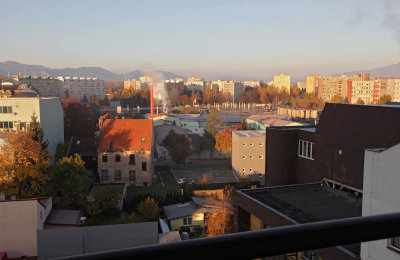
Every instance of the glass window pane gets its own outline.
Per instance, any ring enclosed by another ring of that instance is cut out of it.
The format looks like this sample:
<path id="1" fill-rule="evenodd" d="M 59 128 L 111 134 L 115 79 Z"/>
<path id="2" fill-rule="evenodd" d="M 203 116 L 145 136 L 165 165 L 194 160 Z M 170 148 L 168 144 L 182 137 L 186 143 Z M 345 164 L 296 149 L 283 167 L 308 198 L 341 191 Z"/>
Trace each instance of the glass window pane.
<path id="1" fill-rule="evenodd" d="M 311 143 L 307 143 L 307 157 L 310 158 L 311 158 Z"/>

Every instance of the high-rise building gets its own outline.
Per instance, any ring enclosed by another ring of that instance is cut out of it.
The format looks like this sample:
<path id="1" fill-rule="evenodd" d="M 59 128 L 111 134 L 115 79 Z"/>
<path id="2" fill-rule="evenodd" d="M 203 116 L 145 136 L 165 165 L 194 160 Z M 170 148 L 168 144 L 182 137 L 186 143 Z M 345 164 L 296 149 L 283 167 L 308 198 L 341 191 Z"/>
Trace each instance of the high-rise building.
<path id="1" fill-rule="evenodd" d="M 239 103 L 240 96 L 242 95 L 243 91 L 243 84 L 239 81 L 219 81 L 221 82 L 221 86 L 218 91 L 222 91 L 230 100 L 229 99 L 230 102 Z"/>
<path id="2" fill-rule="evenodd" d="M 315 89 L 315 82 L 317 75 L 315 74 L 311 75 L 313 76 L 308 76 L 307 75 L 305 84 L 306 92 L 306 93 L 311 94 L 311 93 L 315 93 L 316 92 Z"/>
<path id="3" fill-rule="evenodd" d="M 290 94 L 291 78 L 291 76 L 290 75 L 286 75 L 283 73 L 279 74 L 281 75 L 276 75 L 274 76 L 274 80 L 273 85 L 280 90 L 283 89 L 288 93 Z"/>
<path id="4" fill-rule="evenodd" d="M 200 90 L 204 92 L 205 91 L 206 83 L 202 78 L 192 77 L 191 78 L 190 77 L 186 83 L 187 89 L 191 91 L 196 90 Z"/>

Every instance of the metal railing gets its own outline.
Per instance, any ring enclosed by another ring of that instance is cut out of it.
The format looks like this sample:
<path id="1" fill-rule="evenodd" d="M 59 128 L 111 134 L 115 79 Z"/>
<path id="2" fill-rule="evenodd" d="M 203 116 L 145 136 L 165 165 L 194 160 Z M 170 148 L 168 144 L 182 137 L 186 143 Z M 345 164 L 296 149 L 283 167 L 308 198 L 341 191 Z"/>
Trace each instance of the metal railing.
<path id="1" fill-rule="evenodd" d="M 400 236 L 400 213 L 393 213 L 391 214 L 377 215 L 371 216 L 350 218 L 283 227 L 254 231 L 237 233 L 207 238 L 188 240 L 180 242 L 153 245 L 117 250 L 60 258 L 57 259 L 163 259 L 251 259 L 261 257 L 280 255 L 287 253 L 337 246 L 346 244 L 376 240 L 392 237 Z"/>

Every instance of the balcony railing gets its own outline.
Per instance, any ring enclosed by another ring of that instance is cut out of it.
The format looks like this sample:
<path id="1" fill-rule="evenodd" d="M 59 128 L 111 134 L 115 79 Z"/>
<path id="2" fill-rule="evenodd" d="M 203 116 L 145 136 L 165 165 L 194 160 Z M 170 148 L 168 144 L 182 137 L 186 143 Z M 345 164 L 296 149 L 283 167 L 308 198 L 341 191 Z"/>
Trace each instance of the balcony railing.
<path id="1" fill-rule="evenodd" d="M 382 239 L 392 237 L 400 236 L 400 213 L 391 213 L 393 214 L 376 215 L 372 216 L 351 218 L 298 225 L 246 232 L 237 233 L 208 238 L 188 240 L 174 243 L 152 245 L 125 249 L 117 250 L 60 258 L 58 259 L 203 259 L 249 259 L 279 255 L 287 253 L 337 246 L 341 245 Z"/>

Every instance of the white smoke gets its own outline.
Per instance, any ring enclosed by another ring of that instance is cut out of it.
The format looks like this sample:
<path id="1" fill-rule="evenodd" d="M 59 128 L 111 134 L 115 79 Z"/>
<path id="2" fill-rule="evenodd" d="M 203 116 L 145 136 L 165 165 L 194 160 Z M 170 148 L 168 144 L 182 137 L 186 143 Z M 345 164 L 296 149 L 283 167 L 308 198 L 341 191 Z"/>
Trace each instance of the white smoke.
<path id="1" fill-rule="evenodd" d="M 142 70 L 145 72 L 146 76 L 151 76 L 153 80 L 153 89 L 154 93 L 153 93 L 155 100 L 157 99 L 161 99 L 162 103 L 163 111 L 164 113 L 168 113 L 168 105 L 169 107 L 168 100 L 168 93 L 165 87 L 164 81 L 164 77 L 162 73 L 156 71 L 151 63 L 147 62 L 144 62 L 142 66 Z"/>

